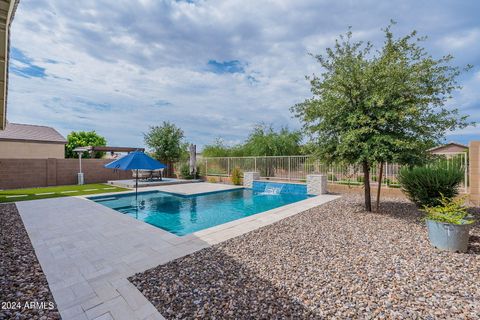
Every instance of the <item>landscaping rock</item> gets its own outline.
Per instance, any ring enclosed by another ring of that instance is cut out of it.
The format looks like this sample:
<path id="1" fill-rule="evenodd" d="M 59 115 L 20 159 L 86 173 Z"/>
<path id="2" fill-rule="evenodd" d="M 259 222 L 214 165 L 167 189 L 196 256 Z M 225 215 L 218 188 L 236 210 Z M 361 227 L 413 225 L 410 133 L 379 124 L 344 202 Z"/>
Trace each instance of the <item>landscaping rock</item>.
<path id="1" fill-rule="evenodd" d="M 328 318 L 445 319 L 480 319 L 480 274 L 479 227 L 473 227 L 469 253 L 461 254 L 440 251 L 430 246 L 425 226 L 420 213 L 413 204 L 401 199 L 384 200 L 380 213 L 368 213 L 363 210 L 362 199 L 354 196 L 344 196 L 342 198 L 233 239 L 136 275 L 129 278 L 166 318 L 177 319 L 205 318 L 212 319 Z"/>
<path id="2" fill-rule="evenodd" d="M 31 243 L 15 204 L 0 204 L 0 319 L 40 319 L 44 320 L 49 319 L 61 319 L 48 286 L 46 278 L 38 261 Z"/>

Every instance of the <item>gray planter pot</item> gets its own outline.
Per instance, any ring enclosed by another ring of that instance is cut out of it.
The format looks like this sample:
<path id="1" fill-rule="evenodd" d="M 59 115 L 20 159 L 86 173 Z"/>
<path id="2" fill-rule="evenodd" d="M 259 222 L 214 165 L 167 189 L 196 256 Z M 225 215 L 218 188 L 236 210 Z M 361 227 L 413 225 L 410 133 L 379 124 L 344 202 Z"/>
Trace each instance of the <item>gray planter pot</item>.
<path id="1" fill-rule="evenodd" d="M 427 224 L 429 239 L 431 244 L 435 247 L 442 250 L 446 250 L 456 252 L 466 252 L 468 247 L 469 234 L 472 224 L 457 225 L 445 223 L 429 220 L 427 220 Z"/>

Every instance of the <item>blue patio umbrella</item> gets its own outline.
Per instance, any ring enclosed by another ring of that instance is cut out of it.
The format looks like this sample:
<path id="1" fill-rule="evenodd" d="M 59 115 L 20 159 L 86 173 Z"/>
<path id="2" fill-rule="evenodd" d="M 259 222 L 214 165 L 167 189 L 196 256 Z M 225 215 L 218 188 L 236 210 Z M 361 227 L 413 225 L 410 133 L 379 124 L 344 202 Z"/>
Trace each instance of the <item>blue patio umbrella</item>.
<path id="1" fill-rule="evenodd" d="M 109 163 L 104 166 L 106 168 L 124 170 L 136 170 L 136 198 L 137 200 L 138 186 L 138 170 L 154 170 L 166 168 L 166 165 L 152 158 L 141 151 L 136 151 L 130 153 L 126 155 L 121 158 Z"/>

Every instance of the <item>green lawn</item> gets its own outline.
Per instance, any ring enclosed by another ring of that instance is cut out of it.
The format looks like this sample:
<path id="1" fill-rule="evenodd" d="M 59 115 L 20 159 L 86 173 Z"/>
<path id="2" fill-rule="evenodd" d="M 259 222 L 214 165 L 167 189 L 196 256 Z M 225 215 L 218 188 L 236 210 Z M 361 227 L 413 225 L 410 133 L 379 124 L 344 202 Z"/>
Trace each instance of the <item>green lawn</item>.
<path id="1" fill-rule="evenodd" d="M 5 190 L 0 190 L 0 203 L 9 202 L 15 202 L 20 201 L 42 199 L 60 197 L 84 195 L 126 191 L 130 190 L 105 184 L 88 184 L 84 185 L 74 185 L 38 188 Z"/>

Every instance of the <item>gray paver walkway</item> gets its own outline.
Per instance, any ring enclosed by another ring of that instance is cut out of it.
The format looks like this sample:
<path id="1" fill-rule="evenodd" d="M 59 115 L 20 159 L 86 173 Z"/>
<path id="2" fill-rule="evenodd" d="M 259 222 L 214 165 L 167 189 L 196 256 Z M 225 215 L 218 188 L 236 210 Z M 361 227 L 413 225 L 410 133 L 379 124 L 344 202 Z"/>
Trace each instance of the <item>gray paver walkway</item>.
<path id="1" fill-rule="evenodd" d="M 155 308 L 127 279 L 130 276 L 217 243 L 242 234 L 334 199 L 338 196 L 323 195 L 292 204 L 181 237 L 177 236 L 86 199 L 79 197 L 57 198 L 32 201 L 18 202 L 17 206 L 33 245 L 63 319 L 164 319 Z M 195 193 L 195 190 L 186 188 L 183 193 Z"/>

